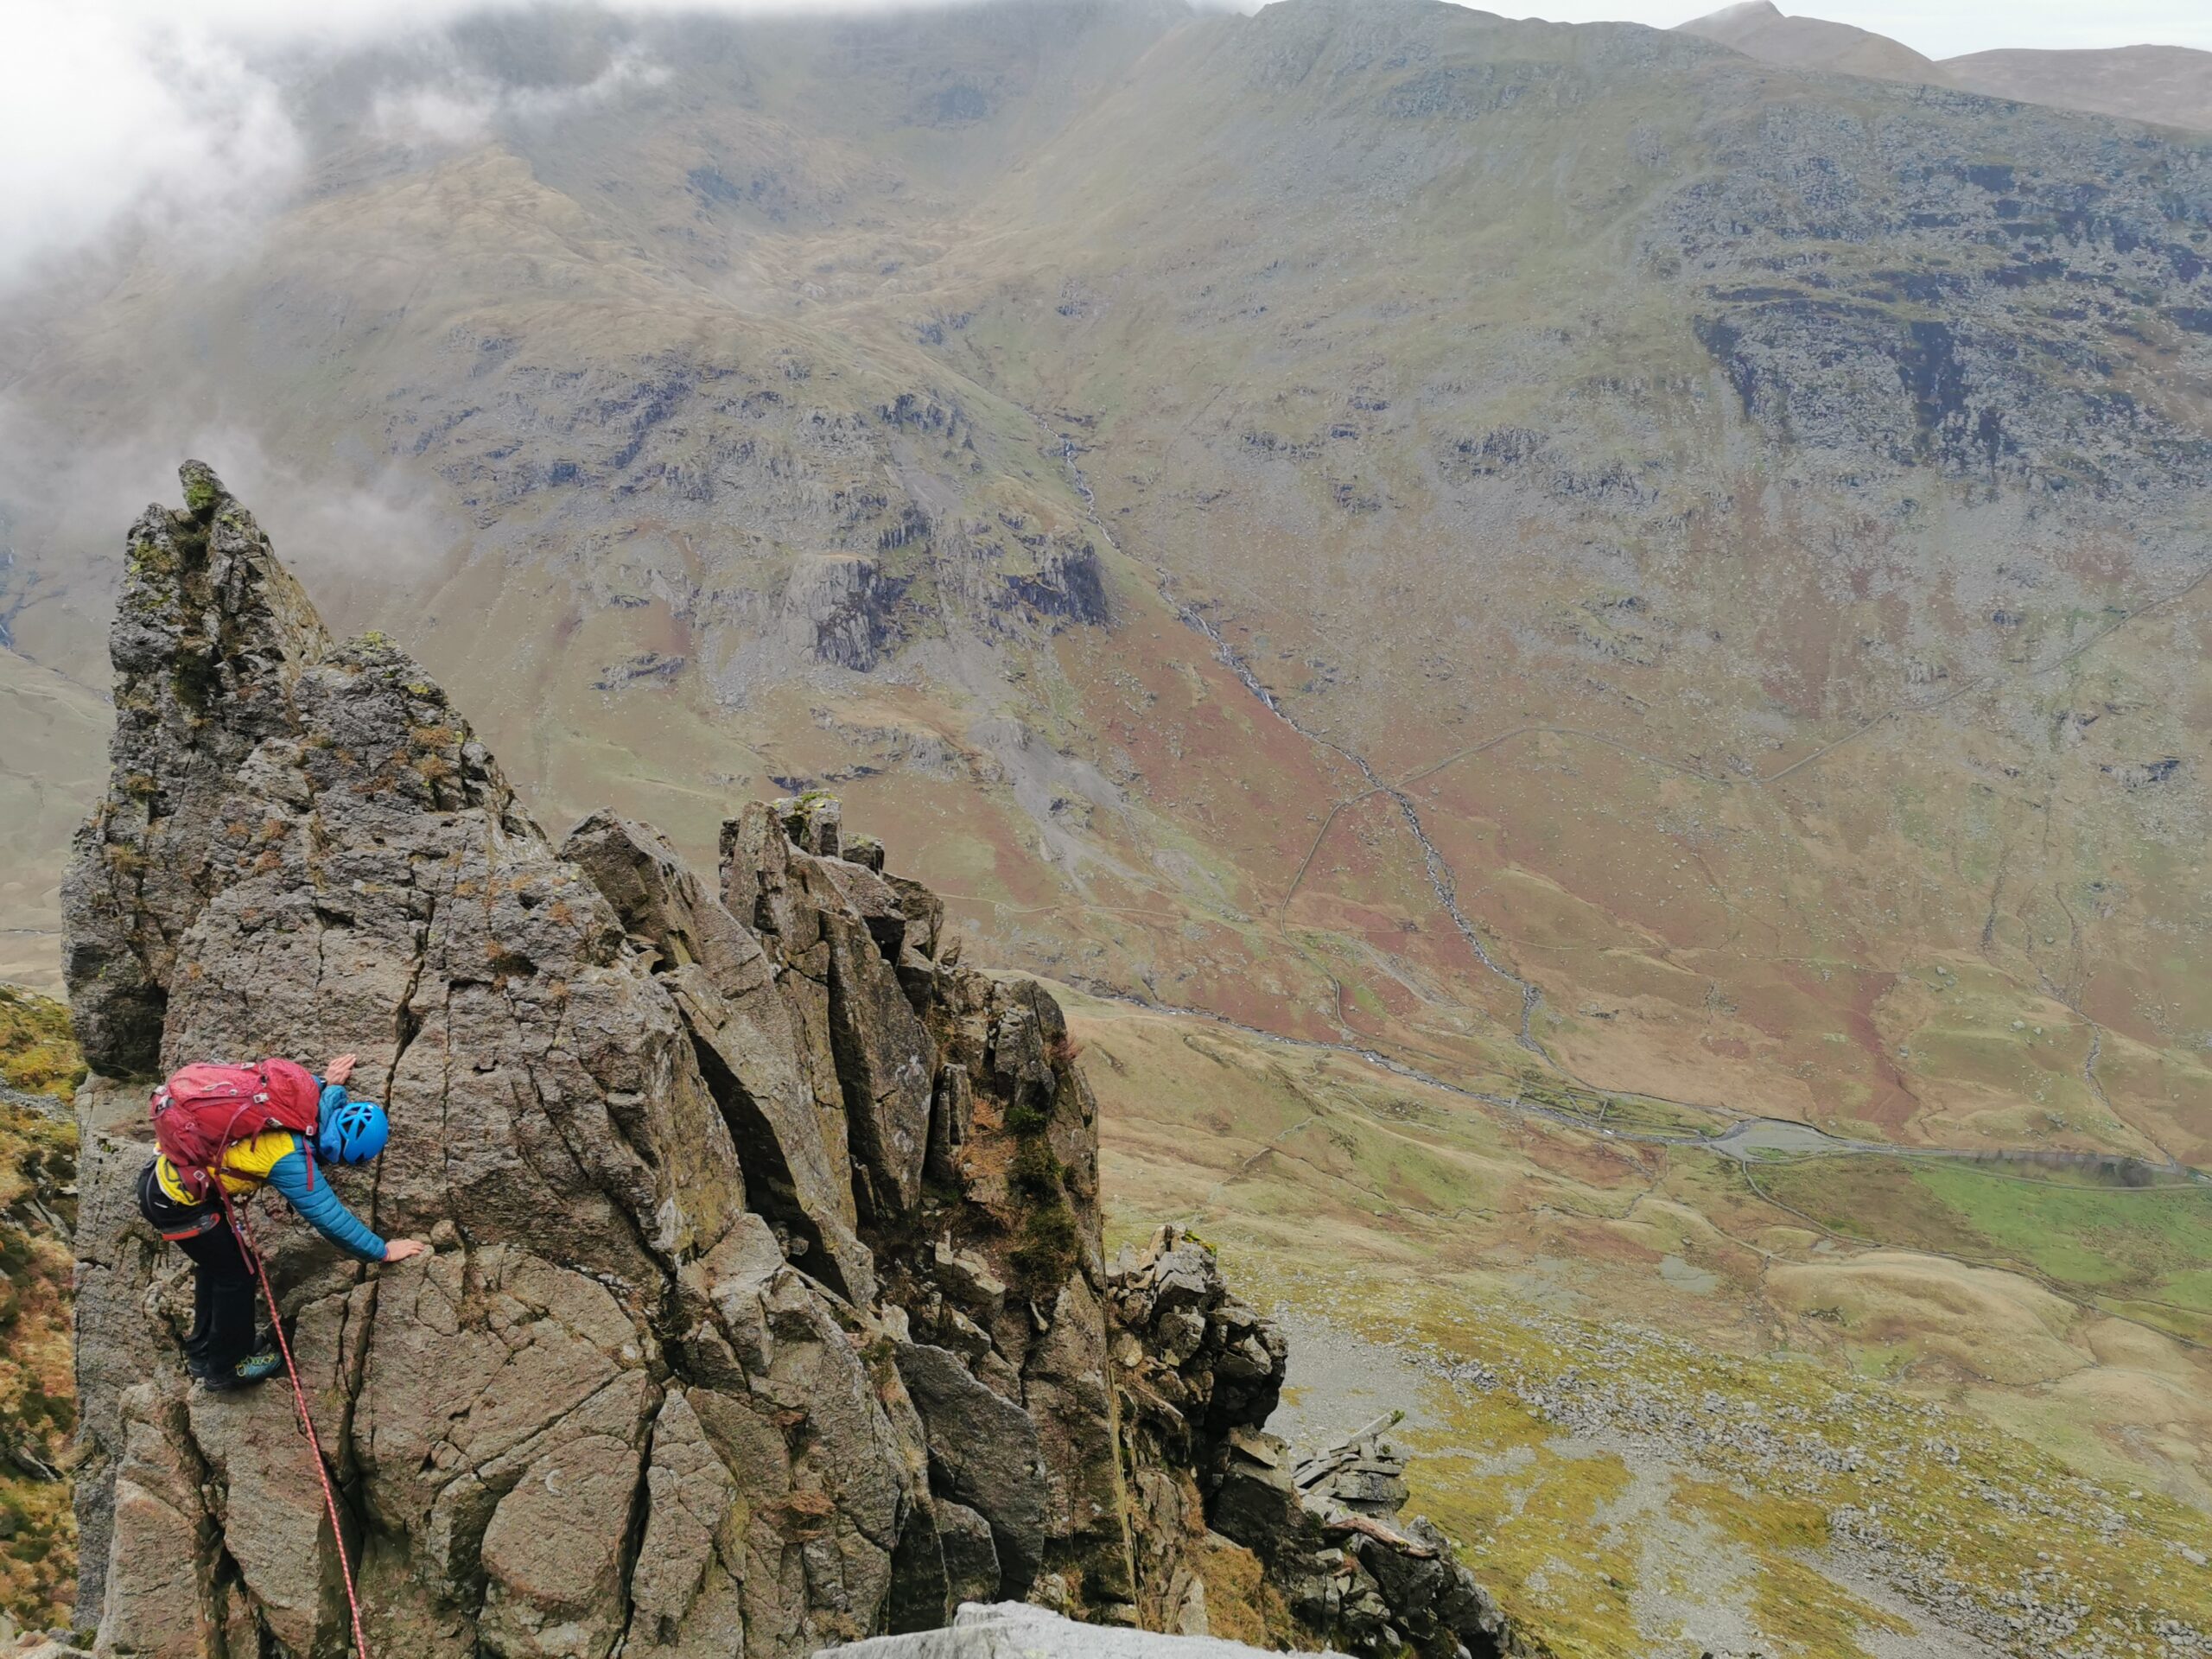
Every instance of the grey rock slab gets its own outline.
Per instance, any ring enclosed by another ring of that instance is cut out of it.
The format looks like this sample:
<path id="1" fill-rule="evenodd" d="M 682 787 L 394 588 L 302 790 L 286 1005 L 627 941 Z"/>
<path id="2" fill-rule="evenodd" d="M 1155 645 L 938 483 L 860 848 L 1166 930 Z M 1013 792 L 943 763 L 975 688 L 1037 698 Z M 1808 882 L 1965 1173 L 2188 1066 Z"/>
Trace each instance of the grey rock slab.
<path id="1" fill-rule="evenodd" d="M 1045 1459 L 1037 1426 L 1027 1413 L 982 1384 L 954 1353 L 925 1344 L 904 1344 L 896 1348 L 896 1365 L 927 1434 L 933 1482 L 950 1497 L 975 1509 L 991 1524 L 1006 1592 L 1026 1594 L 1041 1560 L 1049 1518 Z"/>
<path id="2" fill-rule="evenodd" d="M 904 992 L 894 969 L 880 954 L 865 921 L 842 912 L 823 912 L 821 924 L 830 950 L 830 1029 L 838 1077 L 843 1086 L 855 1153 L 869 1175 L 877 1205 L 887 1219 L 912 1211 L 920 1195 L 936 1072 L 936 1043 Z"/>
<path id="3" fill-rule="evenodd" d="M 587 818 L 569 835 L 562 853 L 591 876 L 632 935 L 646 940 L 661 954 L 658 978 L 671 996 L 694 1039 L 702 1074 L 735 1141 L 753 1204 L 804 1239 L 810 1257 L 799 1265 L 849 1300 L 867 1303 L 875 1294 L 873 1257 L 856 1235 L 851 1176 L 842 1136 L 834 1144 L 825 1137 L 795 1011 L 776 986 L 775 964 L 757 936 L 699 881 L 666 838 L 653 828 L 601 811 Z"/>
<path id="4" fill-rule="evenodd" d="M 201 1492 L 207 1474 L 191 1443 L 180 1387 L 144 1382 L 128 1389 L 121 1401 L 115 1433 L 121 1452 L 112 1483 L 111 1522 L 114 1558 L 129 1570 L 103 1574 L 105 1589 L 95 1649 L 101 1656 L 131 1655 L 136 1659 L 199 1659 L 214 1649 L 217 1623 L 213 1563 L 208 1548 L 211 1529 Z"/>
<path id="5" fill-rule="evenodd" d="M 992 1601 L 1000 1592 L 1001 1572 L 995 1542 L 988 1522 L 974 1510 L 947 1498 L 938 1502 L 938 1527 L 944 1568 L 953 1604 Z"/>
<path id="6" fill-rule="evenodd" d="M 939 1630 L 881 1637 L 821 1650 L 847 1659 L 1247 1659 L 1262 1650 L 1210 1637 L 1168 1636 L 1128 1629 L 1079 1624 L 1026 1603 L 962 1605 L 950 1625 Z"/>

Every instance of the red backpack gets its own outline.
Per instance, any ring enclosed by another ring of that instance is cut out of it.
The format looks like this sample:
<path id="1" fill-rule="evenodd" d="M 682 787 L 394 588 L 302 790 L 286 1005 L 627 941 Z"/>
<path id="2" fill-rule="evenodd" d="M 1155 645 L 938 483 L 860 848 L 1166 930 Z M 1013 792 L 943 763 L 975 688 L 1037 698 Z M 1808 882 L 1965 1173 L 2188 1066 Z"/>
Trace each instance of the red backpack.
<path id="1" fill-rule="evenodd" d="M 157 1145 L 175 1171 L 180 1184 L 198 1201 L 213 1192 L 213 1173 L 227 1148 L 272 1128 L 291 1129 L 307 1137 L 310 1149 L 319 1117 L 320 1090 L 312 1074 L 293 1061 L 271 1057 L 252 1066 L 200 1062 L 181 1068 L 152 1091 L 151 1113 Z"/>

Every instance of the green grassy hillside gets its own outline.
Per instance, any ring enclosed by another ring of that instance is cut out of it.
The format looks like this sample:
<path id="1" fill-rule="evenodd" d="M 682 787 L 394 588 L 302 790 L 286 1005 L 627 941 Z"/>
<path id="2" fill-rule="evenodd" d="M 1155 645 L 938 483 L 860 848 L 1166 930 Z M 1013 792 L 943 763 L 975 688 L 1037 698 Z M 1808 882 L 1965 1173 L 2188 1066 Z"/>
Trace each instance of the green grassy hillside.
<path id="1" fill-rule="evenodd" d="M 2202 1344 L 2212 1344 L 2212 1188 L 2200 1182 L 2153 1187 L 2070 1179 L 2063 1174 L 1938 1163 L 1906 1166 L 1878 1158 L 1813 1160 L 1757 1173 L 1760 1191 L 1840 1237 L 1890 1243 L 2031 1274 L 2066 1295 L 2145 1321 Z"/>

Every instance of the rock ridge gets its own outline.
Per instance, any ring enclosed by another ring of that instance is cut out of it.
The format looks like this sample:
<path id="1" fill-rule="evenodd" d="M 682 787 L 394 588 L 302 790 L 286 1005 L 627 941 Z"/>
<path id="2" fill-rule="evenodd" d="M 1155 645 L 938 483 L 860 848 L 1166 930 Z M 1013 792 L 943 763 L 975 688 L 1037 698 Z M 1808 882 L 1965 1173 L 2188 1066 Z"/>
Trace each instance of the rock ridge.
<path id="1" fill-rule="evenodd" d="M 136 1216 L 145 1077 L 195 1056 L 358 1052 L 361 1089 L 388 1103 L 395 1139 L 378 1165 L 330 1177 L 382 1231 L 429 1236 L 435 1255 L 372 1272 L 334 1260 L 285 1211 L 256 1223 L 335 1480 L 373 1652 L 419 1656 L 782 1656 L 947 1624 L 961 1603 L 1023 1599 L 1089 1622 L 1203 1632 L 1212 1620 L 1280 1646 L 1336 1641 L 1364 1653 L 1497 1653 L 1505 1629 L 1432 1529 L 1363 1515 L 1352 1528 L 1262 1468 L 1287 1349 L 1270 1321 L 1228 1292 L 1210 1250 L 1172 1228 L 1109 1268 L 1101 1243 L 1096 1108 L 1058 1006 L 1042 986 L 966 965 L 940 903 L 819 796 L 745 806 L 724 824 L 716 879 L 703 880 L 657 830 L 600 811 L 555 845 L 435 683 L 387 639 L 333 640 L 244 507 L 194 461 L 181 512 L 154 506 L 133 526 L 114 632 L 118 715 L 109 794 L 79 836 L 68 882 L 70 992 L 92 1074 L 82 1091 L 77 1329 L 82 1417 L 80 1615 L 103 1656 L 315 1656 L 347 1645 L 338 1555 L 302 1439 L 271 1397 L 191 1392 L 175 1356 L 189 1281 Z"/>

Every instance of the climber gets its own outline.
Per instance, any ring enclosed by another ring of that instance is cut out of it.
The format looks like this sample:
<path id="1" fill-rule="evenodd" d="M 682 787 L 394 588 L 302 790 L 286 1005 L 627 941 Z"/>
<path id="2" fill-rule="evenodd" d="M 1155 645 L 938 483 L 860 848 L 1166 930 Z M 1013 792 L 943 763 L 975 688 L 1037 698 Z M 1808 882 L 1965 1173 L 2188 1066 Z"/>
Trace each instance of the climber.
<path id="1" fill-rule="evenodd" d="M 143 1217 L 165 1239 L 177 1243 L 194 1265 L 194 1322 L 183 1346 L 189 1371 L 211 1393 L 257 1384 L 283 1363 L 270 1336 L 256 1337 L 255 1277 L 250 1262 L 208 1176 L 219 1163 L 223 1191 L 237 1202 L 270 1185 L 327 1241 L 361 1261 L 397 1262 L 426 1252 L 428 1245 L 410 1239 L 385 1242 L 347 1209 L 317 1169 L 317 1163 L 365 1164 L 384 1150 L 390 1124 L 383 1107 L 346 1093 L 357 1057 L 346 1053 L 330 1061 L 321 1079 L 289 1062 L 270 1059 L 256 1067 L 190 1066 L 175 1072 L 155 1094 L 156 1135 L 165 1149 L 141 1173 L 138 1192 Z M 181 1122 L 187 1136 L 198 1128 L 207 1168 L 175 1154 Z"/>

